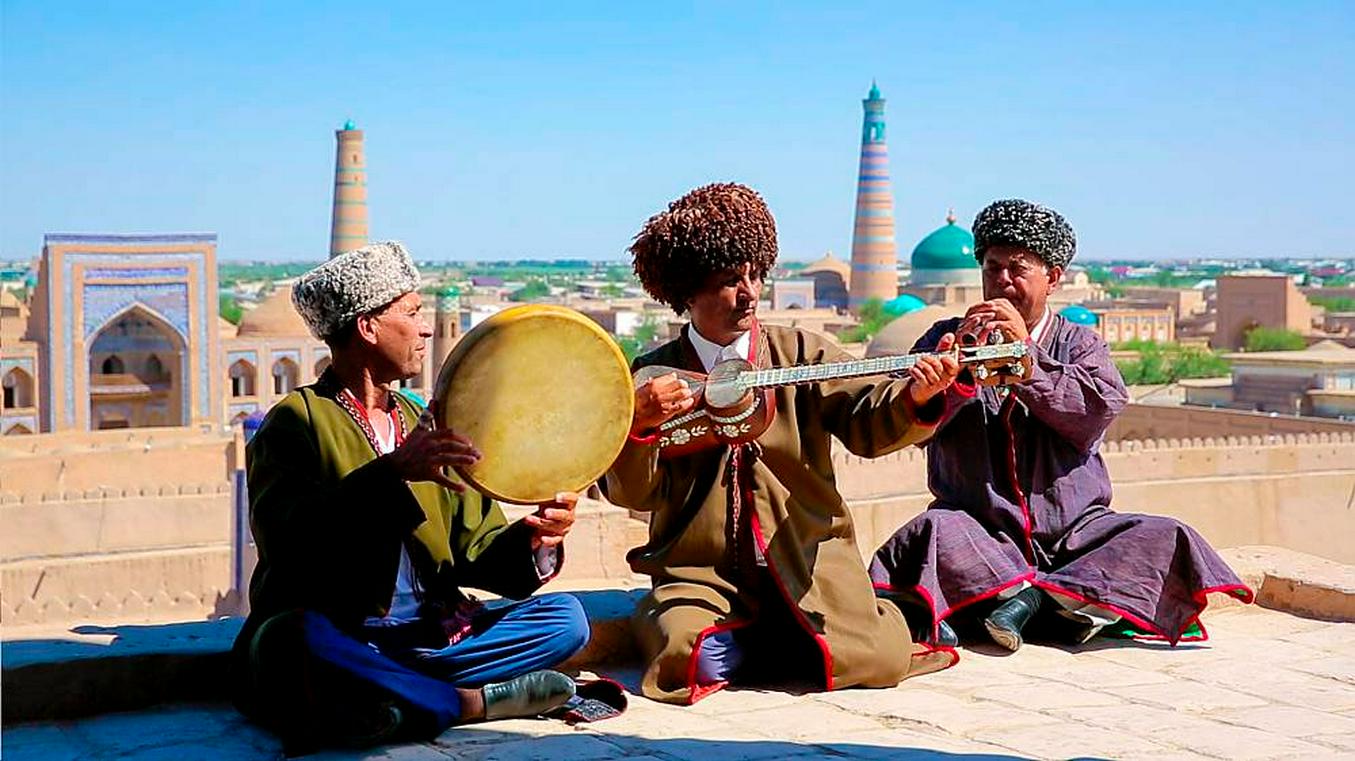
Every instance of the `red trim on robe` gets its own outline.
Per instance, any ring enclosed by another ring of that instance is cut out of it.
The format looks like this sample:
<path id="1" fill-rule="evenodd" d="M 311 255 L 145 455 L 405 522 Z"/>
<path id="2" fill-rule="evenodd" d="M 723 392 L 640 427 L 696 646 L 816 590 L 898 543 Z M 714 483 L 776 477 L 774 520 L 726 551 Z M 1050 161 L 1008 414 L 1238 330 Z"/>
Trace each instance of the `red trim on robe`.
<path id="1" fill-rule="evenodd" d="M 1175 641 L 1153 623 L 1114 605 L 1090 598 L 1063 588 L 1045 581 L 1033 581 L 1032 585 L 1066 596 L 1084 603 L 1103 608 L 1117 614 L 1139 627 L 1169 642 L 1174 646 L 1181 641 L 1181 635 L 1194 623 L 1200 623 L 1201 636 L 1191 641 L 1208 641 L 1208 632 L 1199 620 L 1199 615 L 1207 606 L 1206 595 L 1211 592 L 1232 593 L 1239 591 L 1245 592 L 1246 596 L 1241 598 L 1245 604 L 1255 599 L 1252 590 L 1244 585 L 1223 585 L 1196 591 L 1192 597 L 1198 608 L 1196 615 L 1187 620 L 1176 634 Z"/>
<path id="2" fill-rule="evenodd" d="M 640 445 L 652 445 L 658 442 L 659 436 L 656 430 L 653 432 L 643 436 L 632 433 L 628 434 L 628 440 L 632 443 Z"/>
<path id="3" fill-rule="evenodd" d="M 755 540 L 767 562 L 767 568 L 783 598 L 803 630 L 810 634 L 822 652 L 824 661 L 825 691 L 834 691 L 833 660 L 830 647 L 825 638 L 813 629 L 803 611 L 791 597 L 781 577 L 776 571 L 771 559 L 767 554 L 767 546 L 760 528 L 760 522 L 754 510 L 750 515 Z"/>
<path id="4" fill-rule="evenodd" d="M 1028 572 L 948 607 L 944 610 L 938 612 L 936 604 L 929 591 L 920 584 L 912 587 L 926 602 L 932 613 L 933 626 L 931 635 L 936 638 L 939 627 L 939 623 L 947 618 L 953 613 L 972 604 L 991 598 L 1011 587 L 1024 582 L 1029 582 L 1035 578 L 1036 573 L 1033 569 Z M 887 592 L 897 593 L 902 592 L 898 588 L 883 582 L 877 582 L 872 585 L 874 589 Z"/>
<path id="5" fill-rule="evenodd" d="M 699 660 L 701 646 L 707 637 L 714 634 L 746 627 L 751 625 L 752 621 L 733 621 L 713 625 L 702 630 L 697 635 L 690 656 L 688 670 L 689 695 L 687 704 L 690 705 L 728 686 L 728 680 L 721 680 L 705 685 L 698 684 L 696 680 L 696 672 Z"/>

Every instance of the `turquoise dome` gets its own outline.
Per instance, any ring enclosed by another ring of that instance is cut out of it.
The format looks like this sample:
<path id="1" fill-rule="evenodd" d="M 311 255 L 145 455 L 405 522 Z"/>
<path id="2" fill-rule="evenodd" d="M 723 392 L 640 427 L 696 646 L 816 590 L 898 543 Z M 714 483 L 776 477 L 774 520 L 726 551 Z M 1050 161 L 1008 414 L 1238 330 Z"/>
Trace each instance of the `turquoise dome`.
<path id="1" fill-rule="evenodd" d="M 1087 308 L 1079 305 L 1071 305 L 1060 310 L 1059 314 L 1068 320 L 1079 325 L 1090 326 L 1095 326 L 1097 323 L 1097 316 Z"/>
<path id="2" fill-rule="evenodd" d="M 910 294 L 902 294 L 884 303 L 883 308 L 886 313 L 896 316 L 906 315 L 919 310 L 926 306 L 926 302 L 914 295 Z"/>
<path id="3" fill-rule="evenodd" d="M 947 224 L 931 233 L 921 240 L 912 252 L 911 265 L 913 270 L 950 270 L 979 269 L 978 263 L 974 257 L 974 237 L 969 231 L 955 224 L 955 218 L 952 214 L 947 216 Z"/>

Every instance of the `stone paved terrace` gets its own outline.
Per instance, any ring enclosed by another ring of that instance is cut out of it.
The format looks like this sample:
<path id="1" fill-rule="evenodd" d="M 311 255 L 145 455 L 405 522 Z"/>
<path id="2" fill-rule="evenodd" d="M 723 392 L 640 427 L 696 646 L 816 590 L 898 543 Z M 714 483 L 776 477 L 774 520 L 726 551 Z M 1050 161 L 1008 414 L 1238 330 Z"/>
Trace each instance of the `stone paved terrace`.
<path id="1" fill-rule="evenodd" d="M 964 649 L 960 664 L 948 671 L 911 680 L 894 689 L 800 695 L 757 691 L 725 691 L 684 709 L 633 698 L 630 710 L 620 718 L 574 729 L 558 722 L 514 721 L 451 729 L 432 743 L 385 747 L 365 752 L 325 752 L 310 759 L 549 759 L 553 761 L 621 758 L 706 761 L 771 758 L 952 759 L 1068 758 L 1159 759 L 1303 759 L 1355 757 L 1355 623 L 1330 623 L 1261 608 L 1233 605 L 1205 614 L 1211 642 L 1177 648 L 1116 642 L 1097 643 L 1076 652 L 1031 644 L 1013 656 L 998 656 L 992 650 Z M 167 707 L 66 722 L 27 724 L 3 730 L 4 759 L 265 759 L 281 757 L 277 742 L 221 704 Z M 623 671 L 611 674 L 633 684 L 635 673 Z"/>

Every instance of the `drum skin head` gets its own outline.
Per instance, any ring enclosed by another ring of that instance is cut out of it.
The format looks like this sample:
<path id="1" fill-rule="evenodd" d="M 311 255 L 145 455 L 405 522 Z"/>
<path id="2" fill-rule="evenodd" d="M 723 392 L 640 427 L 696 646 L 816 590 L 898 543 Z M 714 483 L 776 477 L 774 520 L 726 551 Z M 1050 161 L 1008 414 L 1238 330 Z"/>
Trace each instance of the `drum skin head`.
<path id="1" fill-rule="evenodd" d="M 459 475 L 479 492 L 508 503 L 535 504 L 552 501 L 559 491 L 581 491 L 605 474 L 626 442 L 633 416 L 634 387 L 624 355 L 609 335 L 592 320 L 571 309 L 550 305 L 524 305 L 493 314 L 462 337 L 443 364 L 435 388 L 440 425 L 467 435 L 484 456 L 475 465 L 456 469 Z"/>

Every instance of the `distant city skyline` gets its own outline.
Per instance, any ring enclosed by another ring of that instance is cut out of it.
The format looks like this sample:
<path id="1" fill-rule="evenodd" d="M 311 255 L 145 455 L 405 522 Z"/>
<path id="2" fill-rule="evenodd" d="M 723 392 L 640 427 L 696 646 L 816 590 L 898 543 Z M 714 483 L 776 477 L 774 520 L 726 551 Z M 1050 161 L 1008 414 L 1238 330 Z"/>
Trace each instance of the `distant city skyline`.
<path id="1" fill-rule="evenodd" d="M 870 3 L 832 9 L 794 3 L 727 8 L 717 5 L 466 10 L 332 2 L 303 8 L 223 8 L 5 2 L 0 20 L 0 261 L 35 257 L 47 232 L 217 232 L 221 260 L 323 260 L 328 250 L 335 131 L 350 117 L 366 133 L 371 237 L 404 239 L 419 260 L 625 259 L 625 247 L 646 218 L 691 187 L 716 180 L 742 181 L 762 191 L 777 218 L 783 260 L 850 257 L 862 100 L 874 79 L 889 102 L 890 150 L 899 258 L 954 210 L 964 226 L 990 200 L 1017 195 L 1058 207 L 1078 229 L 1080 260 L 1355 257 L 1349 179 L 1355 172 L 1355 3 L 1153 3 L 1121 8 L 1061 3 L 948 7 Z"/>

